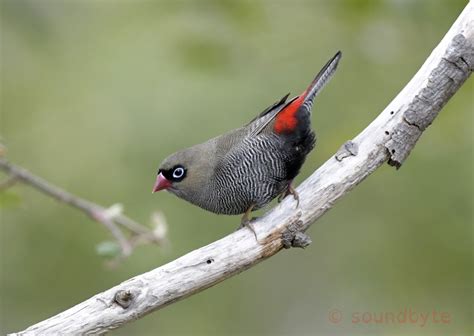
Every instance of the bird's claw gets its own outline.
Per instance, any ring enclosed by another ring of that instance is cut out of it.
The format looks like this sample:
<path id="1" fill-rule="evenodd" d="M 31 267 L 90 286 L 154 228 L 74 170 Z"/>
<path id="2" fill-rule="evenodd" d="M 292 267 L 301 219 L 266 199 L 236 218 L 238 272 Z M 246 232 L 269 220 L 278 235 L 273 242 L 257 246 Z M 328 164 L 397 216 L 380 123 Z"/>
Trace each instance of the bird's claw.
<path id="1" fill-rule="evenodd" d="M 255 205 L 253 205 L 249 207 L 249 208 L 244 214 L 241 220 L 241 222 L 238 228 L 238 230 L 245 227 L 249 228 L 249 229 L 254 235 L 256 240 L 258 241 L 257 235 L 255 230 L 251 223 L 251 221 L 255 220 L 257 218 L 251 218 L 249 219 L 251 212 Z"/>
<path id="2" fill-rule="evenodd" d="M 279 204 L 286 196 L 290 195 L 294 196 L 293 197 L 296 201 L 296 208 L 300 207 L 299 206 L 299 201 L 300 201 L 298 192 L 296 191 L 290 183 L 285 191 L 279 195 L 277 200 Z"/>
<path id="3" fill-rule="evenodd" d="M 250 223 L 256 218 L 252 218 L 251 220 L 242 221 L 238 229 L 238 230 L 243 228 L 246 227 L 254 234 L 256 240 L 258 241 L 257 235 L 255 230 L 252 224 Z"/>

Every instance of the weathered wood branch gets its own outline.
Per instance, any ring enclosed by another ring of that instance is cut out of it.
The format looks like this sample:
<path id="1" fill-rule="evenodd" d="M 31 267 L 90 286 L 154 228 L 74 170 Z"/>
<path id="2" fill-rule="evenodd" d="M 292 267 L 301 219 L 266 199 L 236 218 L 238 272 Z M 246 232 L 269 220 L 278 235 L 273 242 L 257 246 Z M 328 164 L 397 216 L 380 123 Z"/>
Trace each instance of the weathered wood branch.
<path id="1" fill-rule="evenodd" d="M 429 126 L 441 109 L 472 72 L 474 63 L 474 6 L 470 2 L 452 27 L 415 76 L 398 95 L 369 126 L 356 137 L 342 146 L 340 150 L 299 186 L 300 204 L 295 209 L 295 201 L 289 197 L 253 224 L 258 238 L 258 242 L 250 230 L 242 229 L 206 246 L 191 252 L 165 265 L 126 281 L 87 300 L 57 315 L 30 327 L 17 335 L 52 334 L 97 334 L 106 332 L 210 287 L 274 255 L 285 247 L 307 245 L 310 241 L 304 232 L 311 224 L 333 206 L 335 202 L 385 162 L 400 168 L 424 130 Z"/>

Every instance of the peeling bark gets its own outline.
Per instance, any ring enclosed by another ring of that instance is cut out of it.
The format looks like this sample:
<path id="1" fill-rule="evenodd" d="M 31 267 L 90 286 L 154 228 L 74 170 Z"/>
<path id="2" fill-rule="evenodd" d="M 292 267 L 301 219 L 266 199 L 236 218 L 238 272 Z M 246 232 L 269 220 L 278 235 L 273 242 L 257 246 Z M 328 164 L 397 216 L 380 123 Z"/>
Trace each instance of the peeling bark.
<path id="1" fill-rule="evenodd" d="M 401 122 L 396 126 L 392 132 L 391 138 L 385 145 L 389 152 L 390 156 L 388 163 L 398 169 L 403 163 L 408 156 L 423 132 L 434 120 L 442 108 L 450 99 L 469 76 L 473 70 L 474 60 L 472 33 L 471 38 L 467 39 L 463 34 L 456 34 L 446 49 L 437 66 L 433 68 L 428 78 L 426 86 L 421 89 L 407 105 L 402 107 L 397 113 L 403 116 Z"/>

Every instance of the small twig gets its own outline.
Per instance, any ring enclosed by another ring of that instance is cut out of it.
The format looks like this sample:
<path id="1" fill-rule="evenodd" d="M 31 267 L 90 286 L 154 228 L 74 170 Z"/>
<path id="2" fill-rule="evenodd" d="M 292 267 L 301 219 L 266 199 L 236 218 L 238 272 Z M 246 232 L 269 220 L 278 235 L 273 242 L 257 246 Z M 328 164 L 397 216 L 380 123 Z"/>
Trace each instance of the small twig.
<path id="1" fill-rule="evenodd" d="M 92 210 L 93 212 L 91 216 L 93 219 L 103 224 L 108 228 L 111 233 L 120 245 L 123 256 L 129 256 L 132 251 L 132 247 L 130 243 L 126 238 L 123 233 L 110 217 L 105 214 L 107 210 L 101 209 L 96 210 Z"/>
<path id="2" fill-rule="evenodd" d="M 164 237 L 159 237 L 151 230 L 147 227 L 139 223 L 120 213 L 122 208 L 112 210 L 113 206 L 109 209 L 74 195 L 69 192 L 64 190 L 33 174 L 27 170 L 10 162 L 5 157 L 0 157 L 0 168 L 10 176 L 0 184 L 0 190 L 5 189 L 18 182 L 22 182 L 51 197 L 61 202 L 69 205 L 83 212 L 96 221 L 104 225 L 111 233 L 120 245 L 121 251 L 123 257 L 129 256 L 134 248 L 141 243 L 161 243 Z M 121 226 L 129 231 L 131 237 L 129 240 L 119 226 Z"/>

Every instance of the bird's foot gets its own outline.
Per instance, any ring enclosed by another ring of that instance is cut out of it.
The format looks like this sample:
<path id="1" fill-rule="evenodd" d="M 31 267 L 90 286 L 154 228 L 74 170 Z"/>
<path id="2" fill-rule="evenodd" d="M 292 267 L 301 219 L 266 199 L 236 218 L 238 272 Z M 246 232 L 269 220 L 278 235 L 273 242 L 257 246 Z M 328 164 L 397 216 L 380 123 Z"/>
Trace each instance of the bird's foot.
<path id="1" fill-rule="evenodd" d="M 250 215 L 254 206 L 255 205 L 253 205 L 249 207 L 242 217 L 241 222 L 238 229 L 240 229 L 246 227 L 254 234 L 256 240 L 258 241 L 257 235 L 256 232 L 251 223 L 251 221 L 255 219 L 256 218 L 251 218 L 250 220 Z"/>
<path id="2" fill-rule="evenodd" d="M 251 220 L 247 220 L 244 222 L 242 221 L 239 227 L 239 229 L 246 227 L 254 234 L 256 240 L 258 241 L 257 234 L 252 224 L 251 225 Z M 253 220 L 256 218 L 251 219 Z"/>
<path id="3" fill-rule="evenodd" d="M 288 187 L 287 191 L 287 195 L 292 195 L 293 197 L 296 201 L 296 208 L 300 207 L 299 206 L 299 203 L 300 201 L 298 192 L 295 190 L 291 184 L 289 184 Z"/>
<path id="4" fill-rule="evenodd" d="M 300 207 L 299 206 L 299 195 L 297 191 L 295 190 L 290 182 L 284 192 L 279 195 L 277 200 L 279 204 L 286 196 L 290 195 L 294 196 L 293 197 L 296 201 L 296 208 Z"/>

